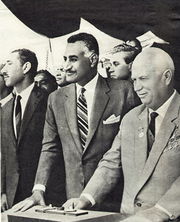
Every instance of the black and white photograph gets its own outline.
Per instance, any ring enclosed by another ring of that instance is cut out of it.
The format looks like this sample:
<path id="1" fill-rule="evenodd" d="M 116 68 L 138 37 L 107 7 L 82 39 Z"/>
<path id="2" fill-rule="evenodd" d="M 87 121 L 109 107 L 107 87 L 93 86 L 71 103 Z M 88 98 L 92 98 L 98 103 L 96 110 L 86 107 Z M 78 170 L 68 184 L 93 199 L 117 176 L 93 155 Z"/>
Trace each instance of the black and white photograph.
<path id="1" fill-rule="evenodd" d="M 1 0 L 0 5 L 0 143 L 1 175 L 1 222 L 7 222 L 180 222 L 180 0 L 174 0 L 63 0 Z"/>

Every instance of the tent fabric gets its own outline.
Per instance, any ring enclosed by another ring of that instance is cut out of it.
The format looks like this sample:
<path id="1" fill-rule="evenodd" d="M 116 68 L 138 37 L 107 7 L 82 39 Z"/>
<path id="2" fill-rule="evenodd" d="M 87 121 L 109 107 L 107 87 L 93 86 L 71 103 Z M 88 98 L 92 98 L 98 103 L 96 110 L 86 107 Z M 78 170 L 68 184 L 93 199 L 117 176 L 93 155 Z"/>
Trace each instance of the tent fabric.
<path id="1" fill-rule="evenodd" d="M 153 33 L 160 38 L 170 43 L 169 46 L 162 47 L 174 58 L 176 69 L 175 77 L 176 81 L 176 86 L 180 88 L 180 62 L 179 64 L 180 56 L 180 0 L 140 0 L 136 1 L 132 0 L 56 0 L 25 0 L 27 1 L 19 0 L 1 0 L 11 11 L 19 19 L 32 30 L 49 38 L 54 38 L 63 36 L 73 32 L 79 29 L 80 22 L 80 18 L 82 18 L 89 22 L 101 31 L 112 37 L 122 40 L 132 39 L 142 35 L 150 30 Z"/>

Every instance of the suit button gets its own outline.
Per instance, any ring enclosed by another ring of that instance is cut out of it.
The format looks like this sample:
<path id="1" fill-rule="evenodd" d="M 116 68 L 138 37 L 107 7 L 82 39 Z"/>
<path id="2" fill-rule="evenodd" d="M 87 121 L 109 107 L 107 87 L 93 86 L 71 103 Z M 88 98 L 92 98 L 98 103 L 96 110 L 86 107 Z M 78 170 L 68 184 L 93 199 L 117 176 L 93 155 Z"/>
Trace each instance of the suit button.
<path id="1" fill-rule="evenodd" d="M 139 202 L 137 202 L 136 205 L 137 207 L 141 207 L 143 205 Z"/>

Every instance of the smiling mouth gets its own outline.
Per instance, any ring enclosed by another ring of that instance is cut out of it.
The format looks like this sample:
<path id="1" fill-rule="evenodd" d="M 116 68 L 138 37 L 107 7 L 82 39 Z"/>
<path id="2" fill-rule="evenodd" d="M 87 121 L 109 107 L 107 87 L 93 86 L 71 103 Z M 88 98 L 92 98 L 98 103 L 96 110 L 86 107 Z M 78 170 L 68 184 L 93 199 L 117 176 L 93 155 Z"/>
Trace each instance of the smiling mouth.
<path id="1" fill-rule="evenodd" d="M 141 98 L 142 98 L 146 96 L 148 94 L 146 93 L 142 93 L 137 95 Z"/>
<path id="2" fill-rule="evenodd" d="M 71 76 L 75 74 L 74 72 L 70 73 L 70 72 L 65 74 L 68 76 Z"/>

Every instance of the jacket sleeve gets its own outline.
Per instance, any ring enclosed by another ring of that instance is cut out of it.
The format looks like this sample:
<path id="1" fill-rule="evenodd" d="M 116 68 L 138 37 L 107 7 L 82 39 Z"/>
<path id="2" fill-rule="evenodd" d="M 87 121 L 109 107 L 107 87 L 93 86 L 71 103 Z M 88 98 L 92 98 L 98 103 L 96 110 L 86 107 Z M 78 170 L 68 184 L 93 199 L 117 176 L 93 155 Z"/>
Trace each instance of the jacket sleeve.
<path id="1" fill-rule="evenodd" d="M 169 189 L 161 198 L 158 202 L 157 204 L 164 208 L 165 209 L 173 215 L 173 218 L 170 219 L 176 219 L 174 218 L 180 217 L 180 177 L 178 177 L 174 182 Z"/>
<path id="2" fill-rule="evenodd" d="M 83 191 L 83 193 L 88 194 L 94 199 L 96 203 L 101 203 L 108 193 L 110 193 L 122 176 L 121 157 L 120 146 L 121 148 L 120 130 L 113 142 L 111 149 L 106 152 L 103 157 L 99 163 L 98 167 Z"/>
<path id="3" fill-rule="evenodd" d="M 48 100 L 48 102 L 46 116 L 44 130 L 43 140 L 42 145 L 42 149 L 40 157 L 37 171 L 36 175 L 35 184 L 41 184 L 46 186 L 50 177 L 50 175 L 57 162 L 61 160 L 63 161 L 62 150 L 61 144 L 57 129 L 53 111 L 51 98 L 52 98 L 51 94 Z"/>
<path id="4" fill-rule="evenodd" d="M 6 193 L 6 160 L 5 162 L 6 158 L 6 155 L 5 150 L 6 150 L 4 146 L 5 143 L 1 140 L 3 140 L 3 136 L 2 133 L 3 133 L 2 129 L 3 131 L 2 126 L 3 126 L 2 119 L 3 121 L 2 117 L 3 113 L 2 114 L 2 109 L 0 106 L 0 139 L 1 151 L 0 149 L 1 153 L 0 155 L 1 161 L 1 194 L 4 193 Z"/>

